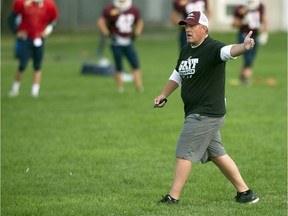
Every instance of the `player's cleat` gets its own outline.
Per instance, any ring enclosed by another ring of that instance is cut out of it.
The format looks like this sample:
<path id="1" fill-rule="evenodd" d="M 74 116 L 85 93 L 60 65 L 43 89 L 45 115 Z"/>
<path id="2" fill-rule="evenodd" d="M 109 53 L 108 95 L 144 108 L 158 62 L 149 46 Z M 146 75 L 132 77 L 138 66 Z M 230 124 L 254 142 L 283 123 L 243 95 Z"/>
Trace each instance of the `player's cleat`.
<path id="1" fill-rule="evenodd" d="M 260 200 L 259 199 L 256 194 L 251 190 L 249 190 L 245 192 L 239 193 L 238 191 L 236 197 L 235 195 L 236 202 L 243 203 L 251 204 L 256 203 Z"/>
<path id="2" fill-rule="evenodd" d="M 160 204 L 162 203 L 169 204 L 178 204 L 179 202 L 179 200 L 175 199 L 168 194 L 164 195 L 166 196 L 162 196 L 164 197 L 156 203 Z"/>

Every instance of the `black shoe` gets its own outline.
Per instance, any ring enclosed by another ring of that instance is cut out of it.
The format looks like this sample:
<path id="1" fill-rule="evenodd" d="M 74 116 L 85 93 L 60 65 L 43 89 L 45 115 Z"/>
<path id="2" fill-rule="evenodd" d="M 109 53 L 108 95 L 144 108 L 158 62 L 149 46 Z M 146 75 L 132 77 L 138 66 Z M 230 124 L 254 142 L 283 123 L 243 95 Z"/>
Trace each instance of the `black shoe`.
<path id="1" fill-rule="evenodd" d="M 163 196 L 163 198 L 156 203 L 174 204 L 178 204 L 179 202 L 179 200 L 172 198 L 169 194 L 165 194 L 167 195 Z"/>
<path id="2" fill-rule="evenodd" d="M 249 190 L 245 192 L 239 193 L 238 191 L 236 197 L 235 195 L 236 202 L 242 203 L 246 203 L 251 204 L 256 203 L 260 200 L 259 199 L 256 194 L 251 190 Z"/>

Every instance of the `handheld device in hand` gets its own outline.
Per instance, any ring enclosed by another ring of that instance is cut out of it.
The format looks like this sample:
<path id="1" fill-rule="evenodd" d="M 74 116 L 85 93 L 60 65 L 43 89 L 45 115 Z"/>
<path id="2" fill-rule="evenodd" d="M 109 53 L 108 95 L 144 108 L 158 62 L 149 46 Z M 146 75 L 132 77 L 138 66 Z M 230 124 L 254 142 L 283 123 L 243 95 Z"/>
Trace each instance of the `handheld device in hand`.
<path id="1" fill-rule="evenodd" d="M 167 98 L 163 98 L 165 99 L 160 100 L 159 104 L 161 104 L 163 102 L 167 103 L 168 99 Z M 154 108 L 157 108 L 158 106 L 158 104 L 154 104 Z"/>

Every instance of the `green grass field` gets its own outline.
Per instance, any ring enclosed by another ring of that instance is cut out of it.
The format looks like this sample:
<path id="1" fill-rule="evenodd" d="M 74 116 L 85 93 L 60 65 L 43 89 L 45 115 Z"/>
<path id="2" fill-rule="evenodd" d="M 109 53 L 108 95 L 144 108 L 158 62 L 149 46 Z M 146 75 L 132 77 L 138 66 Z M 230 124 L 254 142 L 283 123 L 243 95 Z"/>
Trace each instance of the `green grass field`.
<path id="1" fill-rule="evenodd" d="M 178 48 L 176 32 L 169 31 L 155 34 L 146 31 L 136 42 L 141 62 L 145 93 L 136 93 L 133 83 L 125 83 L 126 92 L 122 94 L 117 93 L 113 78 L 94 75 L 80 75 L 80 69 L 84 61 L 93 59 L 98 41 L 98 35 L 90 33 L 74 34 L 54 34 L 47 41 L 40 96 L 37 100 L 30 96 L 32 73 L 31 61 L 23 80 L 19 97 L 11 99 L 7 96 L 11 86 L 17 64 L 13 56 L 13 38 L 10 34 L 2 36 L 1 51 L 1 189 L 1 215 L 6 216 L 81 216 L 114 216 L 150 216 L 173 215 L 183 216 L 206 215 L 281 216 L 287 214 L 287 65 L 287 33 L 272 33 L 268 45 L 261 46 L 254 66 L 253 85 L 248 87 L 229 85 L 230 80 L 237 79 L 242 61 L 241 57 L 227 64 L 227 114 L 225 124 L 221 131 L 223 142 L 229 155 L 235 160 L 246 182 L 260 197 L 260 202 L 255 205 L 242 205 L 234 202 L 235 190 L 212 163 L 194 165 L 181 197 L 181 204 L 177 206 L 156 205 L 156 201 L 169 191 L 173 176 L 175 157 L 175 147 L 183 122 L 183 108 L 178 89 L 169 99 L 167 106 L 163 109 L 153 109 L 153 100 L 162 90 L 176 63 Z M 212 33 L 211 36 L 227 43 L 235 43 L 235 33 Z M 270 85 L 266 83 L 266 79 L 275 79 L 276 85 Z M 111 58 L 108 46 L 105 51 L 105 56 Z"/>

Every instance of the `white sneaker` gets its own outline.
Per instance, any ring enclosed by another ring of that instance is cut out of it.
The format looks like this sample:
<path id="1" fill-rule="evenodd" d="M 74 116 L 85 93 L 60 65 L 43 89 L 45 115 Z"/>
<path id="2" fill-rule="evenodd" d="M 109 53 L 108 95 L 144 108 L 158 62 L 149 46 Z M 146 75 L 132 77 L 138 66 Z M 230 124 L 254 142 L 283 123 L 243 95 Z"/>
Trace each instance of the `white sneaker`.
<path id="1" fill-rule="evenodd" d="M 19 95 L 19 91 L 11 90 L 8 95 L 10 97 L 17 97 Z"/>
<path id="2" fill-rule="evenodd" d="M 12 85 L 12 87 L 8 95 L 10 96 L 8 97 L 15 97 L 19 95 L 20 82 L 18 81 L 14 81 Z"/>
<path id="3" fill-rule="evenodd" d="M 32 97 L 37 98 L 39 94 L 40 86 L 39 84 L 33 84 L 32 86 L 31 93 Z"/>

